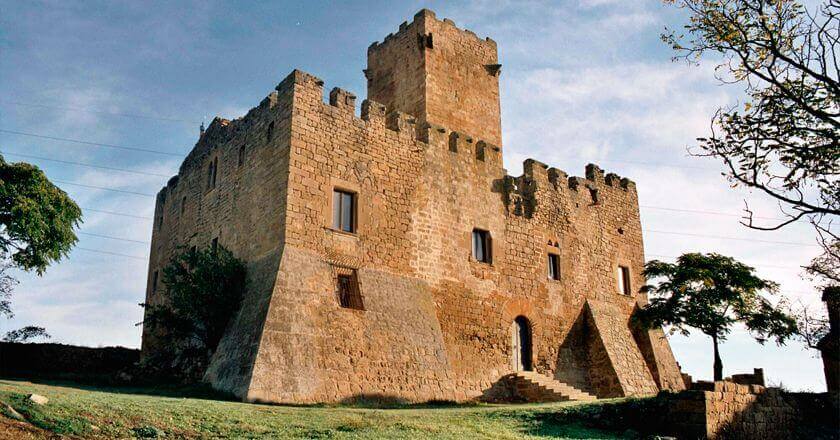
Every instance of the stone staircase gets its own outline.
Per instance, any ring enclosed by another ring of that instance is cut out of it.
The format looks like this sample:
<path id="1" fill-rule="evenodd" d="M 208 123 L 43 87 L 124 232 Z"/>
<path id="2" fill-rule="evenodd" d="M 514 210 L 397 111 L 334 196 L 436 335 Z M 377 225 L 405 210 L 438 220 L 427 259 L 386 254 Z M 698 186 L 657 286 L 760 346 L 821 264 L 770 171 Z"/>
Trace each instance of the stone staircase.
<path id="1" fill-rule="evenodd" d="M 510 374 L 507 378 L 509 382 L 514 388 L 517 396 L 529 402 L 549 402 L 572 401 L 595 401 L 597 397 L 586 392 L 573 387 L 565 383 L 553 379 L 544 375 L 531 371 L 522 371 Z"/>

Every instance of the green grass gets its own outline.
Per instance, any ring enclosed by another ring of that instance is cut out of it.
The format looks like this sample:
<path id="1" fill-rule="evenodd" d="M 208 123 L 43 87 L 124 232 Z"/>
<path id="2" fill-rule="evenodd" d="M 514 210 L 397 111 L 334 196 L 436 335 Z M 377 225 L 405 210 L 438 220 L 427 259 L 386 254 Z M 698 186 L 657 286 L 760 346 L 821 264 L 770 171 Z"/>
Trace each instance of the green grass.
<path id="1" fill-rule="evenodd" d="M 0 399 L 25 416 L 31 424 L 55 433 L 95 438 L 335 438 L 339 439 L 412 438 L 466 439 L 473 438 L 503 439 L 526 438 L 614 439 L 623 438 L 621 434 L 589 428 L 574 420 L 575 411 L 587 412 L 587 406 L 567 403 L 515 405 L 424 405 L 395 408 L 379 408 L 348 406 L 314 406 L 310 407 L 261 405 L 209 399 L 208 394 L 192 390 L 95 387 L 64 382 L 35 383 L 15 380 L 0 380 Z M 25 397 L 31 393 L 42 394 L 51 400 L 46 406 L 29 405 Z"/>

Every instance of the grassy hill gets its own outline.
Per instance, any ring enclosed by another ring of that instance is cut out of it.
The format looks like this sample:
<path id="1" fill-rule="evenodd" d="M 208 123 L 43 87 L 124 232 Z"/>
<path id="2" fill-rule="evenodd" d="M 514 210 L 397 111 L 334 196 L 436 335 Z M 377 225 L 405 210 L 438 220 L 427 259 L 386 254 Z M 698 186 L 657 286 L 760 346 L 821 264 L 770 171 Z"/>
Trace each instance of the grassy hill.
<path id="1" fill-rule="evenodd" d="M 349 406 L 281 406 L 246 404 L 232 401 L 214 400 L 193 391 L 189 393 L 172 389 L 104 388 L 57 382 L 36 383 L 13 380 L 0 380 L 0 401 L 9 405 L 26 418 L 29 425 L 14 422 L 1 416 L 0 437 L 17 429 L 21 438 L 50 438 L 56 434 L 87 438 L 333 438 L 341 439 L 416 438 L 454 439 L 483 438 L 494 439 L 539 438 L 609 439 L 622 438 L 622 434 L 589 428 L 574 420 L 574 413 L 591 411 L 592 406 L 570 403 L 515 405 L 429 406 L 407 406 L 392 408 Z M 26 397 L 31 393 L 41 394 L 51 399 L 47 405 L 37 406 L 27 403 Z"/>

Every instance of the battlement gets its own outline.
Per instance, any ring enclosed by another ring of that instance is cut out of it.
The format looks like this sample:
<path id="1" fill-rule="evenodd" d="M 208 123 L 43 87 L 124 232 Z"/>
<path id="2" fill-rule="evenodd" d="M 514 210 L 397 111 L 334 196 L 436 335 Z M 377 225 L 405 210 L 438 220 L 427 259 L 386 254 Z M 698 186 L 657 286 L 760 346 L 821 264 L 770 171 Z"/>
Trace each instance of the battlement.
<path id="1" fill-rule="evenodd" d="M 460 29 L 454 21 L 448 18 L 438 20 L 435 12 L 424 8 L 417 12 L 414 16 L 411 22 L 405 21 L 401 24 L 396 32 L 388 34 L 381 42 L 375 40 L 368 48 L 368 52 L 379 50 L 385 45 L 412 31 L 422 29 L 427 21 L 432 21 L 450 27 L 454 30 L 472 36 L 478 43 L 491 45 L 495 51 L 496 46 L 496 42 L 489 37 L 482 38 L 472 31 L 466 28 Z M 425 34 L 418 35 L 418 45 L 422 45 L 432 48 L 434 45 L 434 39 Z"/>
<path id="2" fill-rule="evenodd" d="M 530 157 L 523 162 L 523 175 L 518 177 L 508 176 L 507 177 L 519 180 L 525 178 L 540 182 L 549 182 L 556 188 L 566 187 L 572 190 L 578 190 L 583 187 L 606 186 L 627 191 L 635 191 L 635 183 L 631 180 L 627 178 L 623 178 L 614 173 L 609 173 L 605 175 L 603 170 L 597 165 L 589 163 L 585 168 L 585 177 L 570 176 L 564 171 L 547 165 Z"/>
<path id="3" fill-rule="evenodd" d="M 506 208 L 514 214 L 531 218 L 540 205 L 547 204 L 551 206 L 556 198 L 550 194 L 556 193 L 562 198 L 569 198 L 575 202 L 573 206 L 600 206 L 608 198 L 626 206 L 636 206 L 636 185 L 630 180 L 613 173 L 605 174 L 596 164 L 587 164 L 585 171 L 585 177 L 569 176 L 566 172 L 529 158 L 523 162 L 523 174 L 517 177 L 505 175 L 502 182 L 502 191 Z"/>
<path id="4" fill-rule="evenodd" d="M 364 72 L 367 79 L 367 98 L 383 103 L 391 109 L 414 115 L 421 124 L 426 122 L 445 126 L 457 131 L 470 132 L 500 147 L 502 142 L 498 79 L 501 71 L 496 43 L 490 38 L 481 39 L 473 31 L 458 28 L 453 21 L 448 19 L 438 20 L 434 12 L 424 9 L 416 14 L 412 22 L 403 22 L 396 33 L 389 34 L 382 42 L 375 42 L 368 49 L 368 63 Z"/>
<path id="5" fill-rule="evenodd" d="M 467 157 L 477 163 L 484 162 L 493 166 L 503 167 L 501 147 L 469 133 L 428 122 L 419 122 L 415 116 L 401 111 L 390 109 L 385 105 L 367 98 L 361 103 L 361 114 L 357 117 L 355 112 L 356 94 L 334 86 L 324 100 L 324 81 L 309 73 L 295 69 L 280 82 L 271 93 L 245 115 L 233 120 L 217 117 L 213 119 L 181 166 L 179 176 L 192 162 L 198 162 L 217 145 L 225 144 L 238 133 L 248 128 L 259 113 L 271 109 L 277 104 L 280 95 L 317 99 L 317 104 L 337 109 L 336 116 L 349 118 L 360 124 L 379 127 L 397 133 L 398 137 L 417 141 L 424 150 L 435 148 L 460 156 Z M 605 173 L 598 165 L 590 164 L 586 166 L 584 177 L 570 176 L 564 171 L 547 165 L 534 159 L 528 159 L 523 162 L 523 174 L 519 177 L 505 176 L 506 180 L 513 183 L 513 188 L 523 189 L 525 180 L 558 189 L 565 188 L 575 191 L 603 186 L 635 192 L 635 183 L 614 173 Z M 160 192 L 174 189 L 179 181 L 176 174 Z"/>
<path id="6" fill-rule="evenodd" d="M 366 98 L 361 105 L 361 114 L 357 118 L 355 111 L 356 94 L 336 86 L 331 89 L 325 102 L 324 97 L 324 82 L 315 76 L 297 69 L 291 73 L 276 87 L 276 91 L 281 94 L 295 90 L 295 86 L 303 88 L 300 98 L 310 97 L 318 100 L 318 104 L 335 108 L 346 117 L 351 118 L 372 126 L 381 126 L 388 130 L 398 133 L 401 137 L 410 138 L 429 146 L 435 145 L 447 148 L 450 152 L 469 155 L 476 161 L 497 163 L 501 168 L 501 147 L 468 133 L 451 129 L 437 124 L 418 121 L 417 117 L 405 112 L 389 108 L 384 104 Z"/>

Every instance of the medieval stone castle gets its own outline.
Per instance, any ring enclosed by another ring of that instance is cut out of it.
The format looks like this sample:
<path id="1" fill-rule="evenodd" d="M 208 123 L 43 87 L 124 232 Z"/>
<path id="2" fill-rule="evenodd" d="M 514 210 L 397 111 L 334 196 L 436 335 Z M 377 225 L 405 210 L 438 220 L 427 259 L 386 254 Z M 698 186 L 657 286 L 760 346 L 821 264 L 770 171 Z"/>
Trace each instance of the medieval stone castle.
<path id="1" fill-rule="evenodd" d="M 146 302 L 166 302 L 161 272 L 178 247 L 222 245 L 248 264 L 247 292 L 204 376 L 214 387 L 253 402 L 336 402 L 368 397 L 394 398 L 406 401 L 496 399 L 517 394 L 532 399 L 604 397 L 650 394 L 683 387 L 679 369 L 662 331 L 640 331 L 629 323 L 633 309 L 647 300 L 639 291 L 644 255 L 635 183 L 589 164 L 583 177 L 570 177 L 564 172 L 529 158 L 520 177 L 509 176 L 503 167 L 497 45 L 424 9 L 395 33 L 368 47 L 367 95 L 358 118 L 354 94 L 334 87 L 325 103 L 322 80 L 294 70 L 256 107 L 237 120 L 214 119 L 175 175 L 157 196 Z M 143 342 L 144 353 L 167 349 L 166 339 L 146 331 Z"/>

